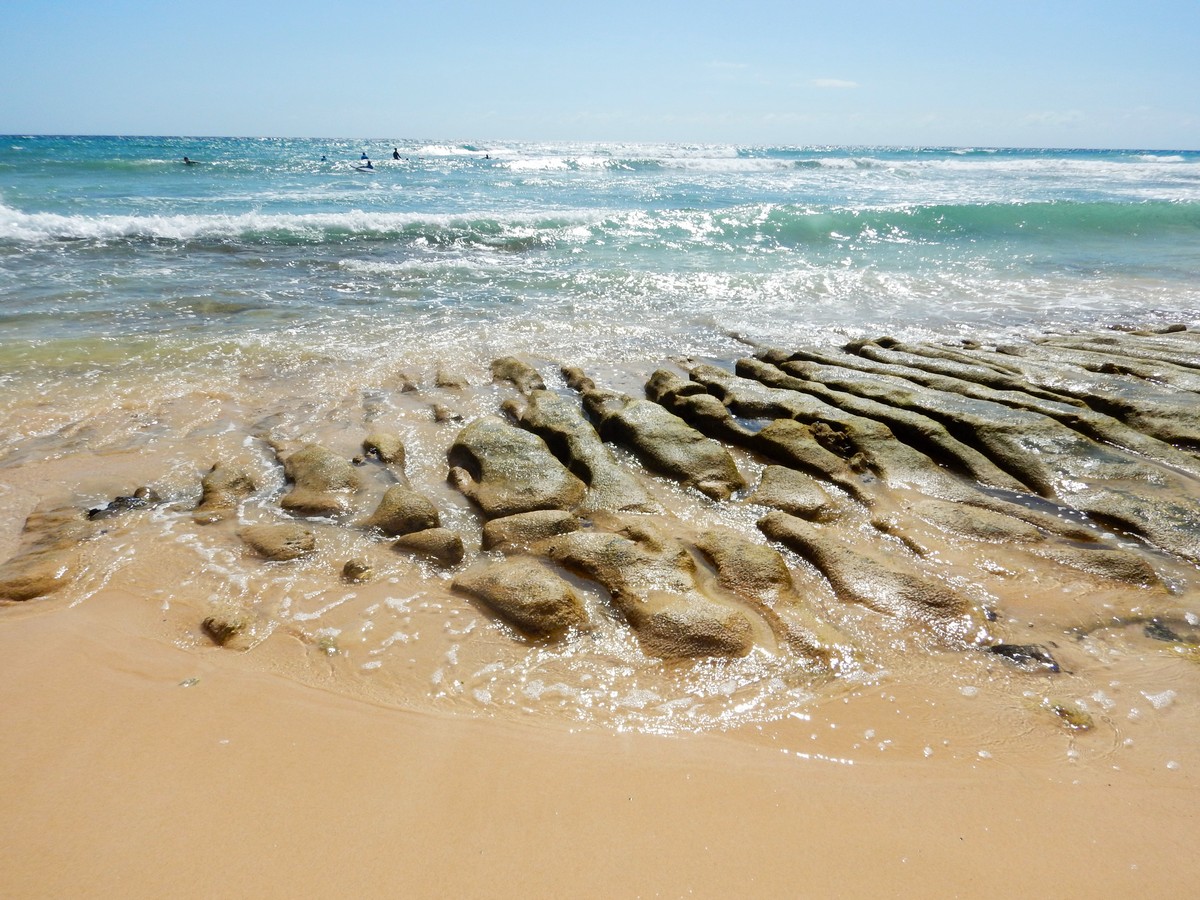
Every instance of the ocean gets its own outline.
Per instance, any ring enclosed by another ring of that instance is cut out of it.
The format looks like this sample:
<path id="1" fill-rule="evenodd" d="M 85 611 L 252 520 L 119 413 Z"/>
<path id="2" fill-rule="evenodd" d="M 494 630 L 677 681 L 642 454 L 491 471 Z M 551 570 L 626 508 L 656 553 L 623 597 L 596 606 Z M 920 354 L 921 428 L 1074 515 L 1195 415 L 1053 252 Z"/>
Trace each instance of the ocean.
<path id="1" fill-rule="evenodd" d="M 479 347 L 618 359 L 648 353 L 704 354 L 726 347 L 731 333 L 769 342 L 915 332 L 944 334 L 1197 319 L 1200 308 L 1200 152 L 575 144 L 300 139 L 10 136 L 0 138 L 0 357 L 4 369 L 163 359 L 198 367 L 237 354 L 321 352 L 341 361 L 374 357 L 414 343 L 453 354 Z M 366 152 L 374 171 L 357 169 Z"/>

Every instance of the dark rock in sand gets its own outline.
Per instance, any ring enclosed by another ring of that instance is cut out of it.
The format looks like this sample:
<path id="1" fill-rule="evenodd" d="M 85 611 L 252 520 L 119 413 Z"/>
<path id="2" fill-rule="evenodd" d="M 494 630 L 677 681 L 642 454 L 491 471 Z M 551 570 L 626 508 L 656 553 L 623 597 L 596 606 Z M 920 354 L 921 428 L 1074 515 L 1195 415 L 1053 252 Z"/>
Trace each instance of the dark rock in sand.
<path id="1" fill-rule="evenodd" d="M 239 468 L 216 463 L 203 478 L 201 483 L 202 491 L 201 499 L 193 512 L 193 518 L 199 524 L 210 524 L 220 521 L 236 509 L 241 502 L 253 494 L 257 487 L 253 477 L 247 472 Z"/>
<path id="2" fill-rule="evenodd" d="M 225 647 L 235 646 L 244 643 L 253 624 L 252 618 L 243 610 L 232 609 L 219 612 L 205 618 L 200 625 L 213 642 L 220 646 Z"/>
<path id="3" fill-rule="evenodd" d="M 515 385 L 522 394 L 528 394 L 536 390 L 545 390 L 545 384 L 540 375 L 534 367 L 515 357 L 509 356 L 494 360 L 491 364 L 491 369 L 494 380 L 499 381 L 508 381 Z"/>
<path id="4" fill-rule="evenodd" d="M 452 566 L 461 562 L 465 555 L 465 549 L 460 535 L 449 529 L 438 527 L 403 535 L 391 545 L 394 550 L 411 553 L 443 566 Z"/>
<path id="5" fill-rule="evenodd" d="M 369 581 L 373 574 L 373 566 L 366 560 L 358 558 L 354 558 L 345 563 L 342 570 L 342 577 L 347 581 L 358 583 Z"/>
<path id="6" fill-rule="evenodd" d="M 490 520 L 483 525 L 482 548 L 486 550 L 496 550 L 507 553 L 524 548 L 541 541 L 577 530 L 581 527 L 580 520 L 573 514 L 558 510 L 539 510 Z"/>
<path id="7" fill-rule="evenodd" d="M 569 629 L 587 626 L 588 618 L 585 607 L 569 583 L 537 561 L 526 559 L 515 559 L 479 567 L 457 577 L 452 585 L 455 589 L 469 594 L 497 615 L 524 633 L 537 638 L 549 638 L 559 636 Z"/>
<path id="8" fill-rule="evenodd" d="M 99 520 L 109 518 L 131 510 L 145 509 L 163 502 L 161 497 L 154 491 L 147 487 L 138 487 L 132 496 L 119 496 L 103 507 L 90 509 L 86 515 L 90 520 Z"/>
<path id="9" fill-rule="evenodd" d="M 559 462 L 539 437 L 495 417 L 485 417 L 462 429 L 449 452 L 451 482 L 465 495 L 476 503 L 489 518 L 546 509 L 572 510 L 585 498 L 586 486 Z"/>
<path id="10" fill-rule="evenodd" d="M 364 527 L 377 529 L 386 535 L 397 536 L 438 527 L 441 525 L 438 510 L 431 500 L 404 485 L 393 485 L 385 493 L 378 507 L 371 516 L 363 522 Z"/>
<path id="11" fill-rule="evenodd" d="M 432 404 L 430 408 L 435 422 L 439 423 L 454 422 L 462 421 L 463 416 L 443 404 Z"/>
<path id="12" fill-rule="evenodd" d="M 283 508 L 298 515 L 310 516 L 335 517 L 349 512 L 352 505 L 351 495 L 361 489 L 361 476 L 350 461 L 318 445 L 310 444 L 284 459 L 285 476 L 294 483 L 291 491 L 284 496 L 281 502 Z"/>
<path id="13" fill-rule="evenodd" d="M 239 537 L 257 554 L 265 559 L 273 561 L 288 561 L 313 553 L 316 545 L 314 533 L 303 526 L 293 523 L 251 525 L 238 530 Z"/>
<path id="14" fill-rule="evenodd" d="M 987 652 L 994 654 L 1024 669 L 1047 671 L 1053 673 L 1059 673 L 1062 669 L 1047 648 L 1037 644 L 998 644 L 985 648 Z"/>

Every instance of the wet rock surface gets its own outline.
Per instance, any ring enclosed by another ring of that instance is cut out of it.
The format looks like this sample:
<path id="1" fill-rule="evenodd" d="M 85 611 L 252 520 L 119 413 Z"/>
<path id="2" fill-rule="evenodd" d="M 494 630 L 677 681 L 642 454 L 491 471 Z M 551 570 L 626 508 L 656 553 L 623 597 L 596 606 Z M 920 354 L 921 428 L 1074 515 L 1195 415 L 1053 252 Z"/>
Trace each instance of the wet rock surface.
<path id="1" fill-rule="evenodd" d="M 884 337 L 836 346 L 761 348 L 737 360 L 659 360 L 635 371 L 604 371 L 503 357 L 464 372 L 358 390 L 352 407 L 333 402 L 260 416 L 237 435 L 217 438 L 177 470 L 188 473 L 177 506 L 162 505 L 153 492 L 82 491 L 77 502 L 31 513 L 0 570 L 0 601 L 85 596 L 89 586 L 138 558 L 153 536 L 179 555 L 195 551 L 194 569 L 171 569 L 214 607 L 189 619 L 188 633 L 228 648 L 253 648 L 279 624 L 335 663 L 352 658 L 362 669 L 435 631 L 446 636 L 444 693 L 458 697 L 451 672 L 461 657 L 477 658 L 476 694 L 491 697 L 504 652 L 528 652 L 519 703 L 607 684 L 604 671 L 706 672 L 736 699 L 735 671 L 761 679 L 757 703 L 849 673 L 907 664 L 938 667 L 951 658 L 1017 679 L 1065 680 L 1093 657 L 1135 650 L 1192 661 L 1200 641 L 1200 443 L 1195 442 L 1200 343 L 1188 330 L 1155 334 L 1048 335 L 999 347 L 982 342 L 906 343 Z M 425 609 L 456 616 L 422 630 L 409 623 Z M 1040 711 L 1077 710 L 1078 703 L 1055 700 Z M 619 702 L 653 704 L 641 687 Z"/>
<path id="2" fill-rule="evenodd" d="M 421 557 L 442 566 L 455 566 L 465 558 L 465 548 L 461 536 L 451 529 L 437 527 L 405 534 L 396 540 L 392 545 L 393 549 Z"/>
<path id="3" fill-rule="evenodd" d="M 470 570 L 455 578 L 453 587 L 474 597 L 490 610 L 516 628 L 532 637 L 549 638 L 560 636 L 569 629 L 583 627 L 588 623 L 587 611 L 577 594 L 566 581 L 535 560 L 514 559 Z"/>
<path id="4" fill-rule="evenodd" d="M 321 446 L 310 444 L 284 458 L 284 473 L 293 486 L 281 501 L 282 508 L 299 516 L 335 517 L 353 510 L 353 494 L 361 489 L 361 477 L 350 461 Z"/>
<path id="5" fill-rule="evenodd" d="M 540 510 L 490 520 L 483 525 L 481 549 L 509 552 L 527 547 L 532 544 L 580 529 L 581 521 L 573 514 L 557 510 Z"/>
<path id="6" fill-rule="evenodd" d="M 194 518 L 198 524 L 212 524 L 220 521 L 236 511 L 239 504 L 258 490 L 253 476 L 242 468 L 216 463 L 203 478 L 201 482 L 202 496 L 194 511 Z"/>
<path id="7" fill-rule="evenodd" d="M 536 435 L 511 425 L 497 417 L 486 417 L 469 425 L 460 432 L 449 452 L 451 483 L 478 505 L 488 518 L 546 509 L 570 510 L 579 505 L 586 493 L 586 486 L 565 468 Z"/>
<path id="8" fill-rule="evenodd" d="M 593 530 L 576 532 L 549 540 L 536 549 L 565 567 L 605 586 L 616 606 L 637 635 L 647 654 L 667 658 L 746 655 L 754 644 L 750 618 L 735 604 L 722 602 L 698 582 L 696 560 L 678 540 L 666 538 L 645 522 L 609 520 L 610 531 Z"/>
<path id="9" fill-rule="evenodd" d="M 365 527 L 377 529 L 385 535 L 398 536 L 428 529 L 440 527 L 441 523 L 437 508 L 429 498 L 403 485 L 394 485 L 387 490 L 375 511 L 363 523 Z"/>
<path id="10" fill-rule="evenodd" d="M 604 440 L 626 445 L 636 453 L 648 467 L 718 500 L 728 499 L 733 493 L 746 485 L 729 451 L 718 442 L 705 436 L 655 402 L 634 398 L 614 391 L 600 389 L 580 371 L 572 371 L 567 379 L 581 391 L 584 405 Z"/>
<path id="11" fill-rule="evenodd" d="M 238 535 L 249 548 L 264 559 L 274 561 L 289 561 L 312 553 L 316 548 L 316 538 L 311 530 L 299 524 L 285 523 L 281 524 L 261 524 L 248 526 L 239 530 Z"/>

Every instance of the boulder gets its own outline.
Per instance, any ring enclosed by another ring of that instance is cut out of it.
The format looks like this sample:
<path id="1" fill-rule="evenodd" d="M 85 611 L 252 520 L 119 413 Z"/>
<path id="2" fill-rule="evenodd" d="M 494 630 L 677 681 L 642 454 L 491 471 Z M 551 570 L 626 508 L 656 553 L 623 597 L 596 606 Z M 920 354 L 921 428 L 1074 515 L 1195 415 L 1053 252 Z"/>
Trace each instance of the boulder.
<path id="1" fill-rule="evenodd" d="M 364 453 L 369 457 L 374 458 L 387 465 L 394 465 L 403 473 L 406 460 L 405 448 L 399 435 L 389 432 L 376 431 L 370 433 L 364 440 L 362 445 Z"/>
<path id="2" fill-rule="evenodd" d="M 391 545 L 394 550 L 413 554 L 443 566 L 455 566 L 464 559 L 465 549 L 460 535 L 449 529 L 438 527 L 403 535 Z"/>
<path id="3" fill-rule="evenodd" d="M 485 417 L 462 429 L 449 451 L 450 481 L 465 495 L 476 503 L 489 518 L 547 509 L 570 510 L 579 505 L 586 493 L 586 486 L 567 470 L 549 450 L 541 438 L 495 417 Z"/>
<path id="4" fill-rule="evenodd" d="M 373 567 L 369 561 L 359 558 L 354 558 L 347 561 L 344 565 L 342 571 L 342 578 L 347 581 L 355 583 L 361 583 L 370 580 L 373 574 Z"/>
<path id="5" fill-rule="evenodd" d="M 569 629 L 584 627 L 588 622 L 587 612 L 579 597 L 567 582 L 540 563 L 530 559 L 515 559 L 478 567 L 459 576 L 454 580 L 453 587 L 470 595 L 495 614 L 522 632 L 537 638 L 551 638 L 560 636 Z"/>
<path id="6" fill-rule="evenodd" d="M 284 459 L 285 476 L 293 483 L 292 490 L 283 497 L 280 505 L 290 512 L 303 516 L 337 517 L 351 510 L 351 495 L 361 489 L 361 477 L 351 462 L 318 445 L 309 444 Z"/>
<path id="7" fill-rule="evenodd" d="M 515 385 L 522 394 L 528 394 L 535 390 L 545 390 L 545 384 L 540 375 L 534 367 L 513 356 L 508 356 L 494 360 L 491 364 L 491 369 L 494 380 L 499 381 L 508 381 Z"/>
<path id="8" fill-rule="evenodd" d="M 404 485 L 392 485 L 385 493 L 377 509 L 363 523 L 364 527 L 377 529 L 386 535 L 397 536 L 439 527 L 441 523 L 438 511 L 432 501 Z"/>

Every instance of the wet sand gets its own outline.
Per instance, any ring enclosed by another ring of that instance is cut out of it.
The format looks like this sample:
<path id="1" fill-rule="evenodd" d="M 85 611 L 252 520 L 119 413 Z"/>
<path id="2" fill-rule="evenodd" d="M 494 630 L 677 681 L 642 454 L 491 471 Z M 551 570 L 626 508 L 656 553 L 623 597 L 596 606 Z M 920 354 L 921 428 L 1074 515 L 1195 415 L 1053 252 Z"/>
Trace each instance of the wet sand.
<path id="1" fill-rule="evenodd" d="M 1032 890 L 1056 897 L 1185 896 L 1196 878 L 1195 821 L 1200 756 L 1192 747 L 1180 770 L 1124 771 L 1113 766 L 1056 760 L 898 759 L 858 751 L 853 765 L 796 757 L 777 746 L 798 736 L 786 724 L 740 732 L 667 737 L 582 731 L 389 709 L 303 685 L 226 651 L 191 652 L 147 636 L 146 608 L 135 599 L 114 594 L 54 615 L 24 615 L 0 628 L 0 752 L 4 757 L 0 850 L 0 886 L 7 897 L 408 896 L 983 896 Z M 841 717 L 849 730 L 864 712 Z"/>

